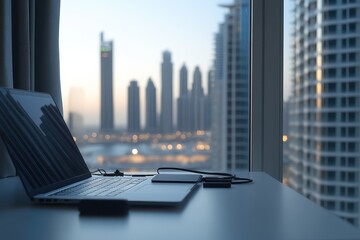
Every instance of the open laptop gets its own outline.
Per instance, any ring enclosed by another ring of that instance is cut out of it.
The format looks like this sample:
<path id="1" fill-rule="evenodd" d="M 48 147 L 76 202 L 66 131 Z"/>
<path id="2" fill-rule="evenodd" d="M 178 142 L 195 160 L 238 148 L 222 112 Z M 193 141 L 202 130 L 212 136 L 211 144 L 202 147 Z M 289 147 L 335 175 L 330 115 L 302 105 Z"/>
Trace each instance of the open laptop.
<path id="1" fill-rule="evenodd" d="M 114 177 L 92 176 L 61 114 L 51 96 L 47 94 L 0 88 L 0 133 L 26 191 L 30 198 L 35 202 L 48 203 L 75 203 L 83 199 L 127 199 L 132 205 L 177 205 L 184 201 L 197 184 L 193 183 L 153 183 L 150 177 Z"/>

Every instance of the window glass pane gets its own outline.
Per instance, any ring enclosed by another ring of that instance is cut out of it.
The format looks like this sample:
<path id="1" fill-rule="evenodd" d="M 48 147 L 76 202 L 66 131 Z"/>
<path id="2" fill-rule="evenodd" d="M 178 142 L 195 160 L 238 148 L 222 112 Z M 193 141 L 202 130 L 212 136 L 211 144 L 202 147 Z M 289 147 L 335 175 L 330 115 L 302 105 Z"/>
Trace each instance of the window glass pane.
<path id="1" fill-rule="evenodd" d="M 152 171 L 161 166 L 233 171 L 249 169 L 249 154 L 250 22 L 250 0 L 216 1 L 193 1 L 189 0 L 173 1 L 162 0 L 146 1 L 114 1 L 62 0 L 60 32 L 60 43 L 62 90 L 64 106 L 64 115 L 88 166 L 92 169 L 102 168 L 111 170 L 116 169 L 127 171 Z"/>
<path id="2" fill-rule="evenodd" d="M 283 149 L 284 171 L 284 183 L 320 205 L 332 211 L 340 217 L 360 228 L 359 196 L 360 182 L 360 162 L 359 135 L 360 123 L 359 119 L 360 109 L 359 101 L 360 95 L 359 89 L 360 69 L 360 37 L 359 33 L 360 21 L 360 1 L 331 0 L 317 1 L 310 1 L 297 0 L 293 1 L 284 1 L 284 125 Z"/>

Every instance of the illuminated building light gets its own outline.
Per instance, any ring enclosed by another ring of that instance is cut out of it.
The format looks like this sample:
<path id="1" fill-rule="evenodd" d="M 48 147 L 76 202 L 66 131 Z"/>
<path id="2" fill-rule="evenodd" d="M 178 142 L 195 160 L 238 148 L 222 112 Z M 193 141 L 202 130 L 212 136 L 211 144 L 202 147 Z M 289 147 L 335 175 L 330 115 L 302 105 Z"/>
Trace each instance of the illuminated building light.
<path id="1" fill-rule="evenodd" d="M 102 45 L 101 48 L 101 52 L 103 53 L 110 52 L 111 51 L 111 47 L 108 45 Z"/>
<path id="2" fill-rule="evenodd" d="M 201 151 L 205 150 L 205 145 L 203 144 L 198 144 L 196 147 L 197 150 L 201 150 Z"/>
<path id="3" fill-rule="evenodd" d="M 105 159 L 105 157 L 101 155 L 97 156 L 96 159 L 97 163 L 98 163 L 102 165 L 104 163 Z"/>
<path id="4" fill-rule="evenodd" d="M 287 135 L 283 135 L 282 140 L 284 141 L 282 142 L 287 142 L 288 140 L 288 136 Z"/>
<path id="5" fill-rule="evenodd" d="M 196 133 L 196 135 L 204 135 L 205 133 L 205 131 L 199 130 L 197 130 Z"/>
<path id="6" fill-rule="evenodd" d="M 137 155 L 138 154 L 138 150 L 135 148 L 133 149 L 131 150 L 133 151 L 131 151 L 133 155 Z"/>
<path id="7" fill-rule="evenodd" d="M 172 150 L 173 148 L 174 147 L 170 144 L 167 146 L 168 150 Z"/>

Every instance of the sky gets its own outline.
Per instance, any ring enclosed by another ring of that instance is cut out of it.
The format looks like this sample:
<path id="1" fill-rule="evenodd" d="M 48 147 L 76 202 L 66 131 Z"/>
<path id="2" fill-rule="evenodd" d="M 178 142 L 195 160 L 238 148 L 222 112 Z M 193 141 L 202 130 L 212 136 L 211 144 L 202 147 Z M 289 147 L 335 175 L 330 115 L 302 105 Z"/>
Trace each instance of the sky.
<path id="1" fill-rule="evenodd" d="M 138 80 L 142 104 L 142 122 L 144 125 L 144 107 L 145 87 L 150 76 L 153 80 L 157 89 L 158 100 L 160 100 L 160 66 L 162 59 L 162 51 L 169 50 L 172 54 L 172 58 L 174 74 L 174 96 L 178 97 L 179 73 L 180 68 L 185 62 L 189 73 L 188 87 L 190 88 L 195 67 L 199 66 L 202 72 L 202 79 L 203 85 L 206 90 L 207 73 L 213 63 L 214 49 L 214 35 L 217 31 L 219 23 L 223 21 L 226 9 L 220 8 L 218 4 L 233 2 L 229 0 L 180 0 L 176 1 L 162 0 L 134 0 L 130 1 L 118 0 L 61 0 L 60 29 L 60 69 L 65 118 L 67 118 L 68 111 L 76 111 L 81 113 L 84 117 L 86 125 L 98 125 L 100 116 L 100 57 L 99 52 L 100 32 L 104 32 L 105 40 L 113 40 L 114 44 L 113 63 L 113 70 L 115 125 L 119 127 L 125 127 L 127 115 L 127 88 L 131 80 Z"/>
<path id="2" fill-rule="evenodd" d="M 292 23 L 293 25 L 292 16 L 292 12 L 294 5 L 294 1 L 292 0 L 284 0 L 284 44 L 283 42 L 284 48 L 284 56 L 283 61 L 284 59 L 283 67 L 284 65 L 283 72 L 284 85 L 283 88 L 283 96 L 284 100 L 288 99 L 290 95 L 291 83 L 290 84 L 291 76 L 291 45 L 293 40 L 291 36 L 292 32 Z"/>
<path id="3" fill-rule="evenodd" d="M 230 0 L 134 0 L 130 1 L 120 0 L 61 0 L 60 29 L 60 69 L 65 120 L 69 111 L 75 111 L 83 114 L 85 125 L 98 125 L 100 117 L 100 55 L 99 51 L 100 39 L 100 32 L 104 32 L 105 40 L 113 40 L 114 44 L 113 63 L 113 74 L 115 124 L 117 128 L 126 127 L 127 111 L 127 89 L 131 80 L 137 80 L 140 88 L 141 108 L 141 121 L 143 126 L 145 121 L 144 110 L 145 88 L 149 77 L 152 78 L 157 89 L 158 106 L 160 106 L 160 67 L 163 51 L 168 50 L 172 53 L 174 98 L 178 97 L 179 87 L 179 71 L 184 62 L 188 69 L 188 88 L 190 88 L 193 80 L 192 75 L 196 66 L 201 67 L 203 88 L 207 89 L 207 72 L 212 66 L 214 55 L 214 36 L 227 11 L 218 5 L 234 2 Z M 284 0 L 284 66 L 289 66 L 290 54 L 289 50 L 291 21 L 288 21 L 292 6 L 292 1 Z M 290 69 L 284 68 L 284 99 L 288 98 L 289 88 Z"/>

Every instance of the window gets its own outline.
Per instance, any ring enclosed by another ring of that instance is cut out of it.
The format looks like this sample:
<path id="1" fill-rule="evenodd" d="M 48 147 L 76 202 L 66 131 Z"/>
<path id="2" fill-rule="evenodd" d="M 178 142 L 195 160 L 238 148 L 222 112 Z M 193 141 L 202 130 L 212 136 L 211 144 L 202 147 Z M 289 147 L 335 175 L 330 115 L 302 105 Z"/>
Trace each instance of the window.
<path id="1" fill-rule="evenodd" d="M 88 166 L 92 169 L 96 168 L 151 171 L 161 166 L 176 166 L 199 169 L 208 169 L 234 171 L 249 169 L 250 121 L 250 49 L 251 0 L 233 0 L 234 7 L 223 5 L 223 1 L 211 2 L 204 1 L 194 2 L 189 0 L 173 2 L 160 0 L 162 4 L 144 0 L 130 3 L 109 0 L 96 2 L 63 0 L 61 12 L 60 46 L 62 87 L 65 117 Z M 222 118 L 225 113 L 226 119 Z"/>

